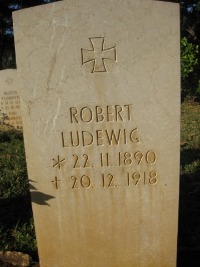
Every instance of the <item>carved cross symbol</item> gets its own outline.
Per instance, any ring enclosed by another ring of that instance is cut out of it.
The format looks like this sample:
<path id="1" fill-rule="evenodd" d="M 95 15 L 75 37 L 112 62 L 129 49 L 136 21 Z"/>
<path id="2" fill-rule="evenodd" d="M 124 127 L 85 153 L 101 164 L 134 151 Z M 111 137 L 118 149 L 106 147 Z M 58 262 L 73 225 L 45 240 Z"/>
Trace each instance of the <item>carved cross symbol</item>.
<path id="1" fill-rule="evenodd" d="M 55 184 L 55 188 L 58 189 L 59 187 L 58 188 L 58 183 L 62 181 L 60 180 L 58 180 L 57 176 L 55 176 L 55 180 L 51 182 L 54 184 Z"/>
<path id="2" fill-rule="evenodd" d="M 53 161 L 56 163 L 52 166 L 55 167 L 59 167 L 57 168 L 61 169 L 61 166 L 65 163 L 63 162 L 67 159 L 62 159 L 61 161 L 59 156 L 58 154 L 58 159 L 57 160 L 53 159 Z"/>
<path id="3" fill-rule="evenodd" d="M 116 62 L 116 47 L 114 46 L 110 48 L 105 49 L 104 47 L 104 43 L 105 37 L 97 37 L 93 38 L 89 38 L 92 48 L 92 50 L 81 49 L 82 61 L 82 65 L 87 63 L 89 62 L 93 62 L 93 66 L 92 73 L 97 72 L 107 72 L 106 63 L 105 65 L 106 60 L 112 60 Z"/>

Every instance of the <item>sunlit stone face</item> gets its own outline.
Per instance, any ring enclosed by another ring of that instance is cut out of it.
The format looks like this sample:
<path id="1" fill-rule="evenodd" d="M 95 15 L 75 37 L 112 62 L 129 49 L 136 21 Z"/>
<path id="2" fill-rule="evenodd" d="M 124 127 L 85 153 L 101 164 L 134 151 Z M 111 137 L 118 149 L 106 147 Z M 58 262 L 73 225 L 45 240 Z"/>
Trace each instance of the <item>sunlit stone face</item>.
<path id="1" fill-rule="evenodd" d="M 92 1 L 69 0 L 25 10 L 14 13 L 14 25 L 18 72 L 22 97 L 25 144 L 34 215 L 41 267 L 134 267 L 176 267 L 176 260 L 178 203 L 180 101 L 179 66 L 179 8 L 177 4 L 155 1 L 136 0 L 132 1 Z"/>

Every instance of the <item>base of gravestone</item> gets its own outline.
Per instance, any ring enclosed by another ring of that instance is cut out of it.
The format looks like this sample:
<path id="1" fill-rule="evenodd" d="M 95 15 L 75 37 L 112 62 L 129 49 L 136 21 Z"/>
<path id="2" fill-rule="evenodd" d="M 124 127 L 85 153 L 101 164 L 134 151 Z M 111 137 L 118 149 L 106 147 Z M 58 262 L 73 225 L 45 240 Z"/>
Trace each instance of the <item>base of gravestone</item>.
<path id="1" fill-rule="evenodd" d="M 0 260 L 0 267 L 23 267 L 19 265 L 17 265 L 17 266 L 7 262 L 4 262 Z M 29 266 L 31 267 L 40 267 L 39 263 L 34 263 Z"/>
<path id="2" fill-rule="evenodd" d="M 200 260 L 200 251 L 179 251 L 177 255 L 177 267 L 188 267 L 190 266 L 195 267 L 199 266 Z"/>
<path id="3" fill-rule="evenodd" d="M 17 266 L 10 263 L 4 262 L 0 260 L 0 267 L 21 267 L 23 266 L 18 265 Z M 39 263 L 34 263 L 29 266 L 31 267 L 40 267 Z"/>

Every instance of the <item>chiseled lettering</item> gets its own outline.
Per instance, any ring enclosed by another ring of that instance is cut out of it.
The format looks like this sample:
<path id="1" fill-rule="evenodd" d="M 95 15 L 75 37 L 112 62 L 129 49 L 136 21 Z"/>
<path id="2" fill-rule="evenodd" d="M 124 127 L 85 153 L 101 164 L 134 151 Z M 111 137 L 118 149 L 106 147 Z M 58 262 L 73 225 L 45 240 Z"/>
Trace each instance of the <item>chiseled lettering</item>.
<path id="1" fill-rule="evenodd" d="M 141 161 L 142 161 L 143 157 L 144 156 L 142 152 L 138 151 L 136 151 L 134 155 L 135 160 L 136 160 L 138 165 L 140 165 Z"/>
<path id="2" fill-rule="evenodd" d="M 93 115 L 92 110 L 88 107 L 83 107 L 80 111 L 80 117 L 83 123 L 84 122 L 91 122 L 93 117 Z"/>
<path id="3" fill-rule="evenodd" d="M 74 161 L 73 168 L 91 168 L 92 166 L 90 164 L 89 160 L 89 156 L 87 154 L 83 154 L 83 155 L 79 157 L 78 155 L 74 154 L 73 157 Z"/>
<path id="4" fill-rule="evenodd" d="M 54 184 L 56 189 L 58 190 L 59 189 L 59 185 L 58 185 L 60 181 L 61 183 L 61 180 L 57 180 L 59 179 L 55 176 L 55 180 L 51 182 Z"/>
<path id="5" fill-rule="evenodd" d="M 127 143 L 126 130 L 127 129 L 124 129 L 124 144 L 128 144 Z"/>
<path id="6" fill-rule="evenodd" d="M 83 175 L 80 179 L 80 183 L 83 188 L 89 188 L 91 184 L 91 181 L 89 177 L 85 175 Z"/>
<path id="7" fill-rule="evenodd" d="M 73 157 L 74 158 L 75 158 L 74 162 L 75 161 L 73 168 L 80 168 L 78 155 L 74 154 Z"/>
<path id="8" fill-rule="evenodd" d="M 75 107 L 71 107 L 70 110 L 70 115 L 71 123 L 75 123 L 74 122 L 78 123 L 78 121 L 77 117 L 78 111 Z"/>
<path id="9" fill-rule="evenodd" d="M 89 158 L 87 154 L 83 154 L 84 162 L 85 160 L 83 167 L 84 168 L 91 167 L 89 163 Z"/>
<path id="10" fill-rule="evenodd" d="M 113 187 L 118 186 L 113 183 L 114 182 L 113 179 L 114 181 L 114 176 L 111 174 L 106 174 L 108 175 L 102 174 L 102 184 L 103 188 Z"/>
<path id="11" fill-rule="evenodd" d="M 115 186 L 113 183 L 114 176 L 110 174 L 107 175 L 107 176 L 110 180 L 108 184 L 108 187 Z"/>
<path id="12" fill-rule="evenodd" d="M 79 144 L 79 132 L 77 131 L 73 132 L 70 132 L 70 135 L 71 139 L 70 137 L 71 143 L 71 145 L 74 146 L 79 146 L 80 142 Z M 76 132 L 76 136 L 75 138 L 75 134 Z"/>
<path id="13" fill-rule="evenodd" d="M 138 128 L 133 129 L 130 133 L 130 138 L 131 142 L 135 143 L 139 143 L 139 141 L 140 141 L 138 137 L 134 137 L 135 132 L 138 131 Z"/>
<path id="14" fill-rule="evenodd" d="M 113 166 L 111 165 L 110 165 L 110 161 L 109 154 L 107 153 L 102 154 L 104 153 L 100 153 L 100 155 L 101 167 L 105 166 L 109 167 L 107 166 Z"/>
<path id="15" fill-rule="evenodd" d="M 88 131 L 82 131 L 82 142 L 83 146 L 88 146 L 93 144 L 93 135 Z"/>
<path id="16" fill-rule="evenodd" d="M 129 122 L 131 119 L 131 114 L 130 110 L 132 106 L 133 108 L 133 105 L 131 104 L 127 104 L 129 105 L 125 105 L 123 106 L 127 108 L 127 116 Z"/>
<path id="17" fill-rule="evenodd" d="M 114 120 L 113 115 L 113 106 L 107 106 L 107 121 L 113 121 Z"/>
<path id="18" fill-rule="evenodd" d="M 121 133 L 121 129 L 118 130 L 118 137 L 116 132 L 115 134 L 114 130 L 112 130 L 109 137 L 109 134 L 107 130 L 105 131 L 107 136 L 108 141 L 110 145 L 114 143 L 112 142 L 115 141 L 115 142 L 118 146 L 119 142 Z"/>
<path id="19" fill-rule="evenodd" d="M 116 145 L 132 143 L 139 143 L 140 139 L 138 135 L 138 128 L 135 128 L 131 130 L 123 129 L 101 129 L 90 131 L 71 131 L 61 132 L 61 135 L 62 147 L 70 147 L 70 146 L 74 147 L 83 146 L 83 147 L 95 145 L 97 146 L 112 145 Z M 155 162 L 156 158 L 155 154 L 153 152 L 149 151 L 147 158 L 148 162 L 152 164 Z"/>
<path id="20" fill-rule="evenodd" d="M 99 106 L 97 106 L 95 107 L 96 111 L 96 121 L 99 122 L 103 121 L 104 119 L 104 115 L 102 114 L 103 112 L 103 108 Z"/>
<path id="21" fill-rule="evenodd" d="M 123 111 L 123 110 L 122 106 L 118 105 L 115 105 L 115 109 L 116 121 L 123 121 L 123 118 L 121 114 Z"/>
<path id="22" fill-rule="evenodd" d="M 79 188 L 89 188 L 91 185 L 91 181 L 89 177 L 85 175 L 81 176 L 80 178 L 78 178 L 75 176 L 71 176 L 71 178 L 73 181 L 72 189 Z"/>
<path id="23" fill-rule="evenodd" d="M 95 122 L 101 122 L 105 121 L 107 122 L 130 121 L 132 118 L 131 114 L 133 105 L 131 104 L 127 104 L 125 105 L 117 105 L 97 106 L 89 107 L 85 106 L 81 108 L 71 107 L 70 108 L 70 119 L 71 123 L 82 123 L 80 122 L 88 123 L 92 121 Z"/>
<path id="24" fill-rule="evenodd" d="M 146 154 L 146 162 L 150 164 L 152 164 L 156 162 L 156 155 L 154 151 L 148 151 Z"/>
<path id="25" fill-rule="evenodd" d="M 97 146 L 105 145 L 103 143 L 103 130 L 96 130 L 97 144 Z"/>
<path id="26" fill-rule="evenodd" d="M 72 189 L 77 188 L 78 188 L 77 183 L 77 177 L 75 176 L 71 176 L 71 179 L 75 180 L 74 181 L 72 187 Z"/>
<path id="27" fill-rule="evenodd" d="M 65 142 L 64 133 L 62 131 L 61 134 L 62 145 L 63 149 L 64 147 L 68 147 L 69 146 L 65 144 Z"/>

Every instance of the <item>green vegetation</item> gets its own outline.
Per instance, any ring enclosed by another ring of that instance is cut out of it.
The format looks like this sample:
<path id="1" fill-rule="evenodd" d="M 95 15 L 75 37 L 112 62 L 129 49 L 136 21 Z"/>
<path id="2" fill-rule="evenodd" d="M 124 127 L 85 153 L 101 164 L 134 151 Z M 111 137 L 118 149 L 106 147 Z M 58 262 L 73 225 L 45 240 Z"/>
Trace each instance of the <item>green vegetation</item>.
<path id="1" fill-rule="evenodd" d="M 190 96 L 200 97 L 200 79 L 199 75 L 196 75 L 199 61 L 198 59 L 199 53 L 199 45 L 188 42 L 187 38 L 183 37 L 181 41 L 181 68 L 182 88 L 182 97 L 184 98 Z"/>
<path id="2" fill-rule="evenodd" d="M 0 235 L 1 239 L 0 246 L 0 251 L 8 250 L 19 251 L 28 253 L 34 257 L 37 255 L 37 251 L 32 213 L 27 174 L 22 133 L 11 130 L 8 131 L 0 131 L 0 171 L 1 169 L 0 176 Z"/>
<path id="3" fill-rule="evenodd" d="M 200 247 L 200 182 L 200 115 L 200 104 L 192 102 L 186 102 L 182 104 L 182 114 L 181 143 L 181 164 L 180 195 L 179 222 L 179 246 L 183 247 L 194 248 Z"/>

